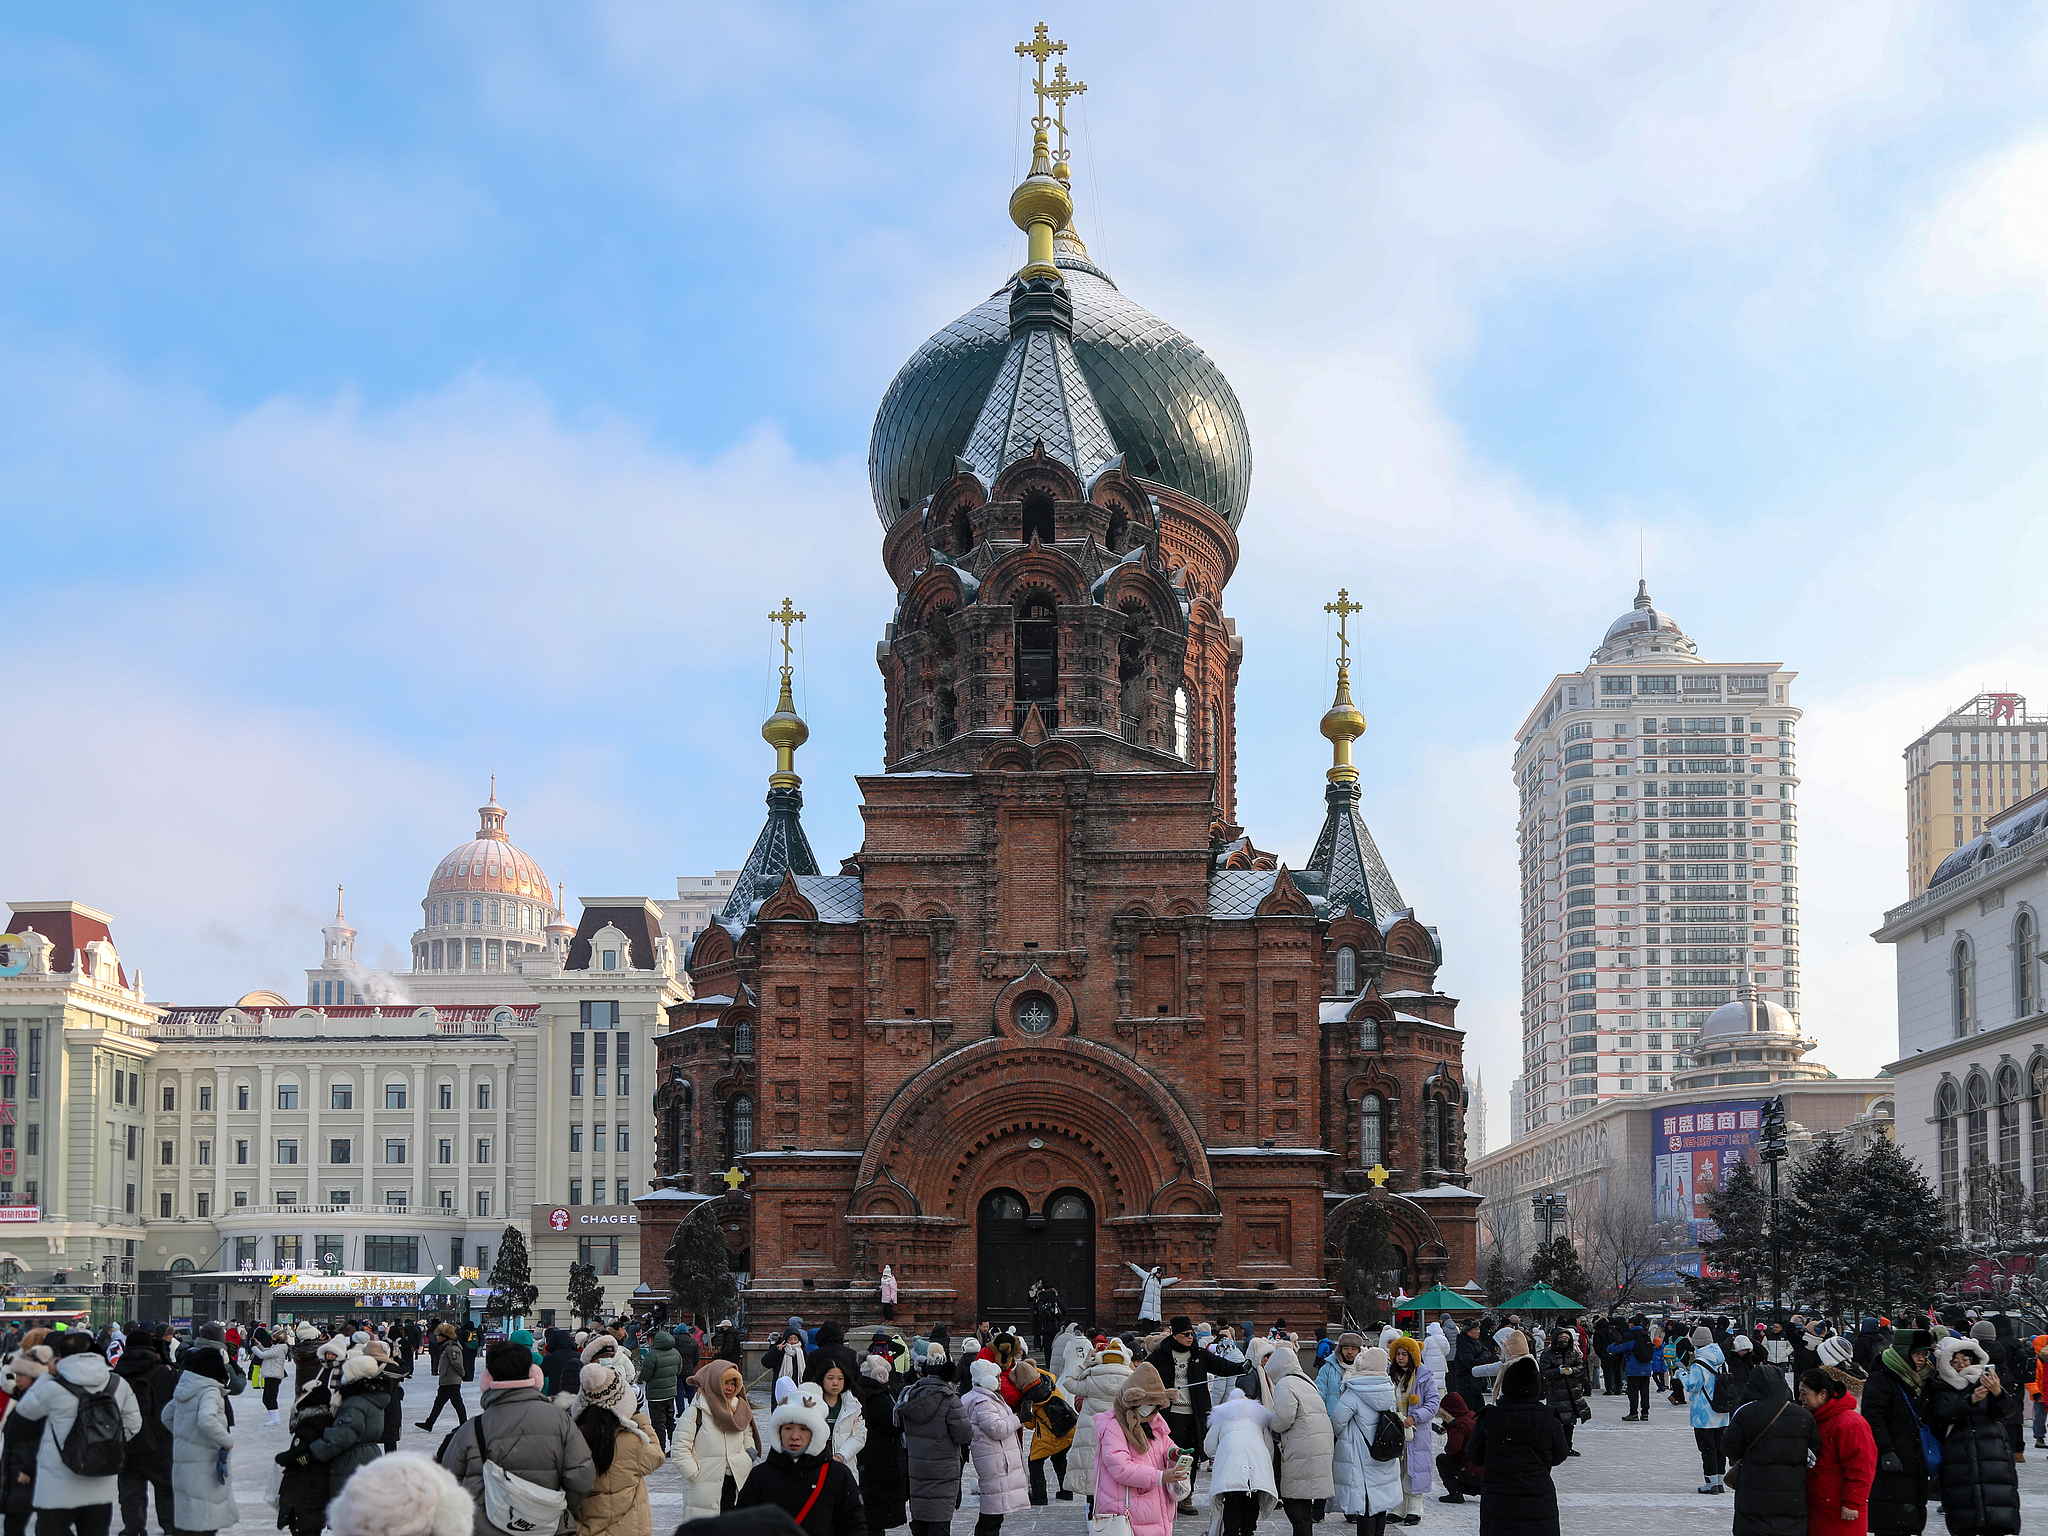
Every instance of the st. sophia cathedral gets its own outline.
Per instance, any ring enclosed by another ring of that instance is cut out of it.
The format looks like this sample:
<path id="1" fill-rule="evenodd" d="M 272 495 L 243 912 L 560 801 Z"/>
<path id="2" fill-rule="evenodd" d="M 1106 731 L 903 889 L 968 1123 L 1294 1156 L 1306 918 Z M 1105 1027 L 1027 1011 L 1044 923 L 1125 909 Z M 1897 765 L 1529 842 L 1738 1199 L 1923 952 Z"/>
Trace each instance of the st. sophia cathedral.
<path id="1" fill-rule="evenodd" d="M 908 1319 L 1021 1318 L 1033 1280 L 1056 1282 L 1069 1314 L 1115 1325 L 1137 1317 L 1140 1266 L 1178 1279 L 1167 1310 L 1312 1327 L 1338 1314 L 1337 1269 L 1350 1221 L 1373 1203 L 1385 1209 L 1403 1286 L 1473 1281 L 1477 1197 L 1464 1188 L 1465 1085 L 1455 999 L 1439 990 L 1440 939 L 1404 902 L 1363 821 L 1351 745 L 1365 730 L 1342 659 L 1322 731 L 1332 744 L 1324 826 L 1304 867 L 1290 870 L 1235 824 L 1235 693 L 1244 646 L 1223 606 L 1250 486 L 1250 438 L 1233 389 L 1199 346 L 1125 297 L 1073 230 L 1064 116 L 1071 83 L 1043 26 L 1022 51 L 1040 76 L 1035 157 L 1009 204 L 1029 258 L 995 293 L 919 347 L 888 388 L 873 430 L 869 468 L 896 600 L 878 651 L 886 708 L 882 772 L 858 778 L 865 840 L 834 872 L 822 872 L 804 833 L 790 667 L 764 735 L 777 752 L 764 825 L 722 914 L 697 937 L 686 962 L 695 990 L 658 1044 L 658 1167 L 675 1172 L 640 1205 L 643 1272 L 654 1283 L 679 1220 L 711 1220 L 724 1230 L 756 1317 L 871 1318 L 882 1266 L 891 1265 Z"/>

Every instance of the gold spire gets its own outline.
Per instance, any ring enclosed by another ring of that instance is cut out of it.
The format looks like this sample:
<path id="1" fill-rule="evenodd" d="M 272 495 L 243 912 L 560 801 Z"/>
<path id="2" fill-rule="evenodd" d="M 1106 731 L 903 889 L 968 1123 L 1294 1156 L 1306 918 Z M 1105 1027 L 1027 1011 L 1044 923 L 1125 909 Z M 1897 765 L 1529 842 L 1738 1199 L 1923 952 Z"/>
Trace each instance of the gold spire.
<path id="1" fill-rule="evenodd" d="M 760 729 L 762 736 L 777 752 L 776 770 L 770 776 L 770 788 L 798 788 L 801 781 L 793 768 L 794 753 L 808 738 L 808 727 L 795 710 L 791 684 L 793 670 L 790 630 L 806 618 L 786 596 L 779 610 L 769 614 L 770 621 L 782 625 L 781 643 L 783 658 L 780 668 L 780 690 L 776 708 Z"/>
<path id="2" fill-rule="evenodd" d="M 1041 88 L 1042 97 L 1051 99 L 1055 103 L 1054 116 L 1058 142 L 1057 159 L 1051 174 L 1071 191 L 1071 166 L 1064 112 L 1068 99 L 1086 93 L 1087 87 L 1085 82 L 1069 80 L 1064 62 L 1054 65 L 1053 82 Z"/>
<path id="3" fill-rule="evenodd" d="M 1008 210 L 1015 224 L 1027 234 L 1027 262 L 1021 274 L 1026 280 L 1041 278 L 1058 280 L 1059 272 L 1053 258 L 1053 234 L 1070 221 L 1073 210 L 1072 198 L 1059 173 L 1066 170 L 1063 113 L 1065 99 L 1086 87 L 1067 83 L 1062 65 L 1051 84 L 1046 79 L 1046 60 L 1067 50 L 1064 41 L 1050 39 L 1046 23 L 1036 24 L 1032 39 L 1015 45 L 1018 56 L 1035 59 L 1037 73 L 1034 88 L 1038 110 L 1033 118 L 1034 148 L 1030 172 L 1012 193 Z M 1050 155 L 1049 134 L 1054 122 L 1044 111 L 1049 94 L 1059 103 L 1062 150 L 1060 166 L 1056 169 Z"/>
<path id="4" fill-rule="evenodd" d="M 1325 611 L 1338 615 L 1339 648 L 1337 684 L 1333 704 L 1321 719 L 1320 732 L 1333 743 L 1334 762 L 1326 777 L 1333 783 L 1355 782 L 1359 774 L 1351 759 L 1351 744 L 1365 733 L 1367 721 L 1351 699 L 1348 674 L 1348 616 L 1362 611 L 1363 605 L 1349 600 L 1348 589 L 1341 589 L 1337 602 L 1325 605 Z"/>

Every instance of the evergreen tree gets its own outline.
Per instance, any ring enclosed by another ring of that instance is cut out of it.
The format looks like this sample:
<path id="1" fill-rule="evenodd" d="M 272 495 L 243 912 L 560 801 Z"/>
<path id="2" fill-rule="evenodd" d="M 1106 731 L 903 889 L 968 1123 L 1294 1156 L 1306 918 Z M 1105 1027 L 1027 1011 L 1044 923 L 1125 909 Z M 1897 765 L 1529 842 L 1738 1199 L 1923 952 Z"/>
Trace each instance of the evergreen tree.
<path id="1" fill-rule="evenodd" d="M 508 1224 L 501 1235 L 498 1251 L 487 1282 L 493 1292 L 484 1309 L 484 1317 L 509 1324 L 511 1318 L 525 1316 L 538 1297 L 538 1289 L 532 1284 L 530 1262 L 525 1237 L 516 1226 Z"/>
<path id="2" fill-rule="evenodd" d="M 1486 1267 L 1483 1284 L 1489 1304 L 1497 1307 L 1517 1292 L 1519 1288 L 1512 1278 L 1502 1250 L 1497 1244 L 1493 1249 Z"/>
<path id="3" fill-rule="evenodd" d="M 1581 1306 L 1592 1305 L 1593 1284 L 1585 1270 L 1576 1249 L 1568 1237 L 1560 1236 L 1547 1243 L 1539 1246 L 1527 1267 L 1526 1281 L 1530 1287 L 1544 1283 Z"/>
<path id="4" fill-rule="evenodd" d="M 1368 1202 L 1347 1231 L 1344 1257 L 1339 1270 L 1340 1286 L 1350 1313 L 1362 1324 L 1375 1324 L 1382 1320 L 1387 1274 L 1393 1263 L 1389 1216 L 1383 1205 Z"/>
<path id="5" fill-rule="evenodd" d="M 1959 1252 L 1944 1216 L 1940 1197 L 1919 1167 L 1888 1139 L 1880 1138 L 1855 1162 L 1839 1198 L 1854 1247 L 1854 1266 L 1862 1281 L 1856 1296 L 1868 1307 L 1905 1310 L 1924 1305 Z"/>
<path id="6" fill-rule="evenodd" d="M 597 1319 L 603 1304 L 605 1289 L 598 1281 L 595 1264 L 572 1262 L 570 1266 L 566 1295 L 569 1310 L 587 1326 Z"/>
<path id="7" fill-rule="evenodd" d="M 1705 1203 L 1720 1235 L 1700 1243 L 1703 1267 L 1719 1271 L 1719 1289 L 1753 1301 L 1769 1285 L 1770 1251 L 1767 1196 L 1752 1166 L 1746 1162 L 1738 1163 L 1720 1187 L 1707 1195 Z M 1700 1284 L 1687 1286 L 1697 1297 L 1716 1285 L 1715 1277 L 1701 1275 Z"/>
<path id="8" fill-rule="evenodd" d="M 1821 1303 L 1830 1317 L 1842 1317 L 1863 1288 L 1860 1262 L 1863 1246 L 1857 1230 L 1857 1212 L 1845 1197 L 1853 1175 L 1853 1158 L 1845 1139 L 1826 1135 L 1791 1171 L 1788 1190 L 1781 1192 L 1778 1226 L 1784 1275 L 1791 1290 L 1800 1297 Z"/>
<path id="9" fill-rule="evenodd" d="M 673 1304 L 685 1319 L 700 1315 L 707 1326 L 731 1311 L 737 1294 L 730 1265 L 729 1252 L 719 1226 L 706 1214 L 697 1214 L 680 1222 L 664 1257 Z"/>

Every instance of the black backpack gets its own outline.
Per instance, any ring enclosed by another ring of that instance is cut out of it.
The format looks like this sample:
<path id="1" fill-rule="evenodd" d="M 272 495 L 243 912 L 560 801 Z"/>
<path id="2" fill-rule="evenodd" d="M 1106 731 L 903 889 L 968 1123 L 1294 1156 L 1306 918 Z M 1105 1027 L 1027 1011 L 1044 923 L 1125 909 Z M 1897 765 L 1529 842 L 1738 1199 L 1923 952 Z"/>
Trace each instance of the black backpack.
<path id="1" fill-rule="evenodd" d="M 1650 1363 L 1654 1357 L 1654 1349 L 1646 1333 L 1637 1332 L 1632 1352 L 1635 1360 L 1639 1363 Z"/>
<path id="2" fill-rule="evenodd" d="M 1393 1411 L 1379 1410 L 1369 1448 L 1370 1454 L 1375 1461 L 1392 1461 L 1402 1455 L 1405 1447 L 1405 1426 L 1400 1416 Z"/>
<path id="3" fill-rule="evenodd" d="M 79 1476 L 98 1478 L 116 1476 L 124 1465 L 126 1439 L 121 1410 L 111 1385 L 100 1392 L 89 1392 L 51 1371 L 51 1377 L 75 1397 L 77 1407 L 73 1424 L 58 1447 L 61 1461 L 71 1471 Z"/>
<path id="4" fill-rule="evenodd" d="M 1714 1413 L 1731 1413 L 1738 1403 L 1737 1383 L 1731 1375 L 1716 1369 L 1702 1361 L 1700 1365 L 1712 1379 L 1709 1394 L 1709 1406 Z"/>

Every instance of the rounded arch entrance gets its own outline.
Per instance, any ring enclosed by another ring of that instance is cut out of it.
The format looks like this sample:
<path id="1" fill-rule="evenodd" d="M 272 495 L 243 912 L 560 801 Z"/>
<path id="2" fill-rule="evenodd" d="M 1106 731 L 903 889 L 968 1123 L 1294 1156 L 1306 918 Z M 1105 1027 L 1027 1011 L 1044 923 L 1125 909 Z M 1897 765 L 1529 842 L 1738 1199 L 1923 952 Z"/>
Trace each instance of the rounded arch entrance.
<path id="1" fill-rule="evenodd" d="M 1077 1036 L 1032 1045 L 992 1038 L 953 1054 L 910 1079 L 883 1110 L 865 1151 L 857 1188 L 879 1190 L 885 1168 L 903 1181 L 890 1198 L 909 1197 L 921 1218 L 951 1218 L 973 1235 L 973 1266 L 961 1265 L 960 1284 L 976 1284 L 974 1317 L 1023 1324 L 1029 1317 L 1028 1289 L 1037 1265 L 1059 1288 L 1066 1311 L 1077 1318 L 1094 1319 L 1120 1277 L 1130 1218 L 1213 1213 L 1216 1204 L 1207 1157 L 1191 1123 L 1162 1085 L 1126 1057 Z M 988 1201 L 1005 1192 L 1024 1208 L 1021 1219 L 1014 1207 Z M 857 1193 L 852 1215 L 867 1214 Z"/>

